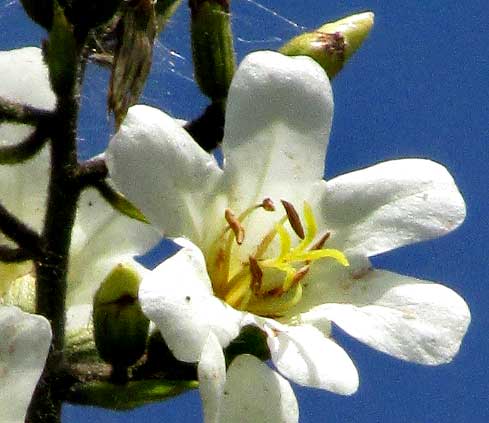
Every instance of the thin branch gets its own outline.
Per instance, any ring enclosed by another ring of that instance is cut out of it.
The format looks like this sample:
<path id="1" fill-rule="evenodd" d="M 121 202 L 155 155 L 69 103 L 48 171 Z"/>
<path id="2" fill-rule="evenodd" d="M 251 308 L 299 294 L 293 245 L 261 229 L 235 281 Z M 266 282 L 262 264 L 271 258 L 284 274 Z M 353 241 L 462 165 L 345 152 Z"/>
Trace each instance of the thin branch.
<path id="1" fill-rule="evenodd" d="M 26 124 L 35 125 L 41 121 L 51 118 L 54 113 L 27 105 L 15 102 L 0 97 L 0 122 L 13 122 L 21 124 Z"/>
<path id="2" fill-rule="evenodd" d="M 16 242 L 20 248 L 35 256 L 40 256 L 44 251 L 42 247 L 43 243 L 41 237 L 36 232 L 10 213 L 1 203 L 0 206 L 0 231 L 4 233 L 9 238 Z"/>
<path id="3" fill-rule="evenodd" d="M 79 165 L 75 176 L 79 185 L 82 189 L 89 186 L 93 186 L 99 184 L 97 183 L 103 182 L 108 175 L 108 169 L 105 160 L 101 157 L 97 157 L 83 162 Z"/>
<path id="4" fill-rule="evenodd" d="M 41 122 L 32 134 L 30 135 L 23 141 L 14 145 L 8 145 L 0 148 L 0 164 L 13 164 L 25 161 L 35 155 L 45 144 L 49 135 L 47 125 Z"/>
<path id="5" fill-rule="evenodd" d="M 9 263 L 17 263 L 29 260 L 35 258 L 28 251 L 22 248 L 18 248 L 12 247 L 5 245 L 0 245 L 0 262 Z"/>
<path id="6" fill-rule="evenodd" d="M 201 147 L 207 151 L 211 151 L 219 145 L 223 138 L 224 116 L 223 105 L 220 103 L 213 103 L 207 107 L 202 115 L 196 119 L 186 124 L 184 127 L 187 131 Z"/>

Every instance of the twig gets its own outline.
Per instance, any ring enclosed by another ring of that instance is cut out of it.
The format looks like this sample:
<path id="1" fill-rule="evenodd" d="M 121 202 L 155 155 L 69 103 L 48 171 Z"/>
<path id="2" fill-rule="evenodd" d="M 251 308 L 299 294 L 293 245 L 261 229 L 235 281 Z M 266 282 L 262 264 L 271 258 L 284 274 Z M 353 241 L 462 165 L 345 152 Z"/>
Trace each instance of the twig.
<path id="1" fill-rule="evenodd" d="M 25 140 L 17 144 L 0 147 L 0 164 L 13 164 L 22 162 L 34 156 L 45 144 L 49 135 L 49 131 L 47 125 L 41 122 L 32 134 L 28 136 Z"/>
<path id="2" fill-rule="evenodd" d="M 22 248 L 18 248 L 12 247 L 5 245 L 0 245 L 0 261 L 6 263 L 18 263 L 35 258 L 29 252 Z"/>
<path id="3" fill-rule="evenodd" d="M 88 186 L 93 186 L 103 181 L 108 175 L 108 169 L 105 161 L 103 157 L 98 157 L 86 161 L 80 164 L 77 171 L 75 176 L 80 187 L 82 189 Z"/>
<path id="4" fill-rule="evenodd" d="M 0 97 L 0 122 L 5 122 L 3 121 L 25 124 L 35 125 L 39 122 L 52 117 L 53 113 L 49 111 L 18 103 Z"/>
<path id="5" fill-rule="evenodd" d="M 1 203 L 0 206 L 0 231 L 4 233 L 7 237 L 11 239 L 22 249 L 27 253 L 33 254 L 35 256 L 40 256 L 43 252 L 41 237 L 36 232 L 10 213 Z"/>

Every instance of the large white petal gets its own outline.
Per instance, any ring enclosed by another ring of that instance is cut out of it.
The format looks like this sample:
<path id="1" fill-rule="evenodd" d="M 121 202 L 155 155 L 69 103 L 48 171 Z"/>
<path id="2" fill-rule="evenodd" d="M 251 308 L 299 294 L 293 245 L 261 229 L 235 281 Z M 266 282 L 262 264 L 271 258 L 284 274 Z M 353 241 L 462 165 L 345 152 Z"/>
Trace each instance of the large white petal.
<path id="1" fill-rule="evenodd" d="M 465 217 L 465 203 L 452 177 L 443 166 L 432 161 L 420 159 L 404 159 L 384 162 L 368 168 L 342 175 L 327 182 L 322 196 L 321 213 L 326 229 L 333 231 L 331 242 L 340 248 L 354 254 L 375 255 L 407 244 L 440 236 L 449 232 L 459 226 Z"/>
<path id="2" fill-rule="evenodd" d="M 470 312 L 464 300 L 452 290 L 445 286 L 385 271 L 370 271 L 360 279 L 352 280 L 329 295 L 332 303 L 319 306 L 313 310 L 316 315 L 331 320 L 352 336 L 372 347 L 401 359 L 429 365 L 434 365 L 449 362 L 457 353 L 470 321 Z"/>
<path id="3" fill-rule="evenodd" d="M 41 49 L 33 47 L 24 48 L 0 52 L 0 75 L 2 75 L 2 82 L 0 86 L 0 96 L 8 100 L 22 103 L 46 110 L 50 110 L 54 109 L 56 99 L 50 87 L 48 72 L 47 66 L 44 63 Z M 22 140 L 32 132 L 32 128 L 26 125 L 8 124 L 0 124 L 0 145 L 14 144 Z"/>
<path id="4" fill-rule="evenodd" d="M 4 165 L 0 166 L 0 197 L 2 204 L 6 208 L 18 218 L 40 233 L 42 226 L 47 194 L 47 188 L 49 173 L 49 158 L 47 148 L 44 148 L 39 154 L 24 163 L 8 166 Z M 0 263 L 0 295 L 8 286 L 11 281 L 31 271 L 33 267 L 31 261 L 21 263 Z M 0 244 L 15 245 L 0 232 Z M 21 141 L 8 131 L 3 134 L 9 133 L 9 140 Z"/>
<path id="5" fill-rule="evenodd" d="M 298 404 L 290 384 L 283 378 L 254 356 L 248 355 L 240 355 L 234 359 L 228 370 L 227 379 L 224 389 L 219 419 L 219 423 L 256 423 L 260 422 L 273 423 L 297 423 L 299 418 Z"/>
<path id="6" fill-rule="evenodd" d="M 199 361 L 198 368 L 199 389 L 203 407 L 205 423 L 216 423 L 218 418 L 218 414 L 226 380 L 226 370 L 224 354 L 218 339 L 211 331 L 204 345 L 202 353 Z"/>
<path id="7" fill-rule="evenodd" d="M 234 77 L 229 92 L 226 111 L 225 133 L 222 147 L 224 154 L 226 179 L 233 188 L 232 201 L 247 206 L 266 197 L 284 198 L 292 202 L 304 196 L 312 182 L 323 179 L 324 161 L 331 125 L 333 109 L 332 93 L 328 78 L 320 66 L 308 57 L 287 57 L 275 52 L 266 51 L 252 53 L 243 60 Z"/>
<path id="8" fill-rule="evenodd" d="M 110 142 L 106 156 L 111 176 L 117 186 L 135 205 L 141 209 L 148 219 L 169 237 L 185 236 L 194 240 L 200 239 L 204 226 L 204 212 L 212 198 L 210 193 L 221 172 L 213 157 L 202 149 L 174 119 L 159 110 L 146 106 L 135 106 L 130 109 L 119 130 Z"/>
<path id="9" fill-rule="evenodd" d="M 284 326 L 283 330 L 274 330 L 268 334 L 267 340 L 273 361 L 278 370 L 289 379 L 299 384 L 327 390 L 344 395 L 351 395 L 358 389 L 359 377 L 355 366 L 346 352 L 332 340 L 324 335 L 317 329 L 309 325 Z"/>
<path id="10" fill-rule="evenodd" d="M 54 109 L 56 99 L 50 87 L 48 70 L 42 59 L 42 53 L 39 48 L 30 47 L 0 52 L 0 73 L 2 80 L 0 87 L 0 97 L 47 110 Z M 0 166 L 0 196 L 3 205 L 36 230 L 41 229 L 48 179 L 47 148 L 43 153 L 24 163 L 10 166 Z M 33 130 L 32 126 L 6 123 L 0 123 L 0 146 L 16 144 L 26 138 Z M 25 274 L 31 270 L 32 266 L 30 262 L 11 264 L 0 263 L 0 295 L 7 287 L 10 281 Z M 8 240 L 0 233 L 0 244 L 9 244 Z"/>
<path id="11" fill-rule="evenodd" d="M 42 316 L 28 314 L 15 307 L 0 306 L 0 421 L 6 423 L 23 423 L 27 409 L 36 385 L 44 367 L 51 340 L 51 329 L 48 321 Z"/>
<path id="12" fill-rule="evenodd" d="M 79 201 L 70 250 L 70 262 L 68 280 L 68 305 L 91 303 L 93 296 L 100 284 L 117 263 L 130 262 L 137 266 L 132 257 L 142 254 L 151 248 L 161 239 L 161 235 L 149 225 L 123 215 L 111 207 L 95 189 L 88 189 L 83 192 Z"/>
<path id="13" fill-rule="evenodd" d="M 239 334 L 243 313 L 235 310 L 217 298 L 213 296 L 209 278 L 206 270 L 204 258 L 199 250 L 194 248 L 184 248 L 176 254 L 159 265 L 142 281 L 139 293 L 139 297 L 142 308 L 147 317 L 157 325 L 172 352 L 179 360 L 189 362 L 197 362 L 199 359 L 210 332 L 214 332 L 222 347 L 226 346 Z"/>

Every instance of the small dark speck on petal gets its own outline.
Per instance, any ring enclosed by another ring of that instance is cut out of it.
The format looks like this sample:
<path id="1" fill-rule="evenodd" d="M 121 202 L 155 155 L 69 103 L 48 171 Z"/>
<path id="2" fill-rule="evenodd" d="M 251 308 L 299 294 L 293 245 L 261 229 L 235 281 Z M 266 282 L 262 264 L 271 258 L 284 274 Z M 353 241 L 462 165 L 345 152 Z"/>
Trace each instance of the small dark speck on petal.
<path id="1" fill-rule="evenodd" d="M 190 302 L 191 298 L 190 296 L 186 296 L 185 299 L 187 302 Z"/>

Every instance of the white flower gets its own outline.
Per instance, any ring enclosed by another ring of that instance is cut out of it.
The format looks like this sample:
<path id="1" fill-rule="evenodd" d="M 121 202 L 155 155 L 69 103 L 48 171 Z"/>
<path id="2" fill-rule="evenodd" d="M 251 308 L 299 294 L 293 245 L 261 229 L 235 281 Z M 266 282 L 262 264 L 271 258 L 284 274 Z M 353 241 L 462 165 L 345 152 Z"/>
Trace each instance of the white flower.
<path id="1" fill-rule="evenodd" d="M 82 193 L 79 201 L 76 220 L 70 248 L 70 262 L 68 280 L 68 305 L 74 305 L 91 303 L 93 295 L 104 278 L 118 262 L 131 262 L 134 266 L 140 267 L 131 257 L 145 252 L 157 242 L 159 237 L 155 230 L 121 214 L 112 208 L 95 189 L 89 188 Z M 42 229 L 50 167 L 49 151 L 46 146 L 40 153 L 24 163 L 7 166 L 0 166 L 0 200 L 7 209 L 38 232 Z M 55 97 L 50 88 L 47 68 L 43 62 L 41 49 L 29 47 L 0 53 L 0 70 L 2 74 L 2 83 L 0 87 L 0 97 L 31 105 L 51 111 L 55 106 Z M 0 128 L 0 145 L 12 145 L 22 140 L 33 131 L 28 125 L 2 124 Z M 0 264 L 0 295 L 11 280 L 31 270 L 32 264 Z M 9 241 L 0 233 L 0 243 L 5 245 Z"/>
<path id="2" fill-rule="evenodd" d="M 67 302 L 71 307 L 68 314 L 70 328 L 79 328 L 90 317 L 92 297 L 100 284 L 113 267 L 120 262 L 128 263 L 137 268 L 141 268 L 132 257 L 146 251 L 158 241 L 159 235 L 154 229 L 118 213 L 103 199 L 95 189 L 87 189 L 81 194 L 70 249 Z M 32 393 L 43 368 L 51 337 L 50 328 L 44 318 L 21 312 L 15 308 L 2 305 L 4 301 L 11 302 L 12 294 L 7 301 L 6 294 L 13 283 L 32 273 L 33 267 L 31 262 L 7 264 L 0 262 L 0 314 L 6 318 L 0 322 L 0 332 L 9 331 L 9 337 L 0 336 L 0 417 L 4 409 L 12 413 L 0 421 L 22 421 Z M 46 203 L 50 164 L 48 147 L 44 147 L 40 153 L 24 163 L 0 166 L 0 202 L 12 213 L 39 233 L 41 231 Z M 30 47 L 0 53 L 0 73 L 2 77 L 0 88 L 0 97 L 52 111 L 55 106 L 55 97 L 50 88 L 47 68 L 43 62 L 41 49 Z M 13 145 L 21 141 L 33 131 L 32 126 L 2 123 L 0 127 L 0 146 Z M 0 245 L 15 245 L 0 232 Z M 18 343 L 19 348 L 5 355 L 1 352 Z M 10 382 L 15 376 L 20 384 L 11 390 L 5 387 L 15 386 Z M 24 337 L 28 338 L 37 327 L 40 331 L 27 342 Z M 13 316 L 17 316 L 18 322 L 17 326 L 12 323 Z M 32 347 L 32 358 L 24 352 Z M 25 365 L 33 367 L 21 370 L 25 359 Z M 19 305 L 26 306 L 24 297 Z M 33 293 L 27 289 L 32 298 Z"/>
<path id="3" fill-rule="evenodd" d="M 371 268 L 368 257 L 411 243 L 440 236 L 456 228 L 465 218 L 465 204 L 452 178 L 443 166 L 428 160 L 415 159 L 393 160 L 328 180 L 323 180 L 325 152 L 332 120 L 333 102 L 329 82 L 321 68 L 308 58 L 288 58 L 272 52 L 257 52 L 246 57 L 233 79 L 227 102 L 225 134 L 222 147 L 225 162 L 221 170 L 211 155 L 202 150 L 174 120 L 158 110 L 144 106 L 133 107 L 109 147 L 107 155 L 111 175 L 117 185 L 167 237 L 175 238 L 185 248 L 161 264 L 141 282 L 140 300 L 147 316 L 156 323 L 173 353 L 180 360 L 199 363 L 200 388 L 207 422 L 246 421 L 298 421 L 297 405 L 287 382 L 277 374 L 270 379 L 271 369 L 250 356 L 238 357 L 225 373 L 222 349 L 228 345 L 245 325 L 252 324 L 264 330 L 274 366 L 280 374 L 297 383 L 351 395 L 358 387 L 358 373 L 348 355 L 331 339 L 331 321 L 369 346 L 402 359 L 432 365 L 449 362 L 458 350 L 471 318 L 467 305 L 455 292 L 438 284 Z M 237 413 L 244 406 L 247 412 Z"/>
<path id="4" fill-rule="evenodd" d="M 19 423 L 24 422 L 26 411 L 38 380 L 42 372 L 51 342 L 51 329 L 49 323 L 44 317 L 26 313 L 16 307 L 0 306 L 0 420 L 4 423 Z"/>

